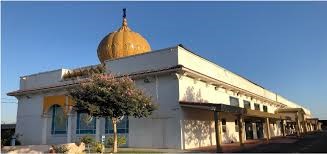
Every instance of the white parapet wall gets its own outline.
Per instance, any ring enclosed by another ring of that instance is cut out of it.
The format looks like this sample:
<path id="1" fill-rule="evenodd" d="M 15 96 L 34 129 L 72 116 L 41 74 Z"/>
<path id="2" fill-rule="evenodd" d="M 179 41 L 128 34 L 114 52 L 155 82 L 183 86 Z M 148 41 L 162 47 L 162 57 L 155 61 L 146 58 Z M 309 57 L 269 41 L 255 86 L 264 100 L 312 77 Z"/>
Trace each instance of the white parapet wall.
<path id="1" fill-rule="evenodd" d="M 44 72 L 39 73 L 26 76 L 22 76 L 20 79 L 20 88 L 21 90 L 26 89 L 30 89 L 47 86 L 57 83 L 58 83 L 62 80 L 62 76 L 69 70 L 66 69 L 60 69 L 56 70 Z"/>

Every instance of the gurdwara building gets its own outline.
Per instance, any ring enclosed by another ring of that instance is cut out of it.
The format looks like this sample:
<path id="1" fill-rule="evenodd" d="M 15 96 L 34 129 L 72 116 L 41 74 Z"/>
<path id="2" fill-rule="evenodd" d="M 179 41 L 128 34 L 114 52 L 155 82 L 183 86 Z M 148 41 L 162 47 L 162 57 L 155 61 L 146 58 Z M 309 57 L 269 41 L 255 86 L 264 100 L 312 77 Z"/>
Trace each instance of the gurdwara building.
<path id="1" fill-rule="evenodd" d="M 216 146 L 218 150 L 222 144 L 238 142 L 241 146 L 246 140 L 259 139 L 268 139 L 278 136 L 295 135 L 299 136 L 307 132 L 320 130 L 320 126 L 317 118 L 312 117 L 310 110 L 290 100 L 220 66 L 204 58 L 181 45 L 169 47 L 153 51 L 146 39 L 128 27 L 126 18 L 124 14 L 122 26 L 117 30 L 105 36 L 99 44 L 97 54 L 101 64 L 73 69 L 58 69 L 20 77 L 20 85 L 19 90 L 8 93 L 9 96 L 15 96 L 18 100 L 16 133 L 20 135 L 20 139 L 23 145 L 42 144 L 56 144 L 73 142 L 85 135 L 94 136 L 98 141 L 103 135 L 108 137 L 114 132 L 110 120 L 93 118 L 85 113 L 78 113 L 71 109 L 74 103 L 67 93 L 67 88 L 76 85 L 76 79 L 82 78 L 85 71 L 97 71 L 100 65 L 105 65 L 105 71 L 120 75 L 128 75 L 133 79 L 138 87 L 144 90 L 146 94 L 151 96 L 160 107 L 148 118 L 137 119 L 132 117 L 124 117 L 117 126 L 119 135 L 124 135 L 127 139 L 126 147 L 160 148 L 189 149 L 208 146 Z"/>

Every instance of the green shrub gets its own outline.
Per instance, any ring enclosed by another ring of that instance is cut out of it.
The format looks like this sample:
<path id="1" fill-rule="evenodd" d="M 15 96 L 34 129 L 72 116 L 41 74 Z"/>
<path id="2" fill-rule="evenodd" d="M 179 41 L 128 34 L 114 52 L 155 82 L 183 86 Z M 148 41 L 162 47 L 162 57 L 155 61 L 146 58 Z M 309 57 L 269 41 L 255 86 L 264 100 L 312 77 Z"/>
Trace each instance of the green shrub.
<path id="1" fill-rule="evenodd" d="M 103 146 L 101 142 L 95 142 L 92 147 L 92 151 L 98 153 L 103 153 L 105 148 L 104 145 Z"/>
<path id="2" fill-rule="evenodd" d="M 118 136 L 117 139 L 117 145 L 118 147 L 124 144 L 126 144 L 126 137 L 124 136 Z M 114 136 L 110 136 L 106 141 L 106 146 L 111 147 L 113 146 L 114 140 Z"/>
<path id="3" fill-rule="evenodd" d="M 19 134 L 15 134 L 14 130 L 3 130 L 1 133 L 1 145 L 4 146 L 10 146 L 11 144 L 11 140 L 12 136 L 15 136 L 16 140 L 15 141 L 15 145 L 21 145 L 21 142 L 19 141 L 19 137 L 22 136 L 22 135 L 18 133 Z"/>
<path id="4" fill-rule="evenodd" d="M 10 146 L 11 140 L 12 137 L 15 133 L 13 129 L 8 129 L 10 130 L 2 130 L 1 133 L 1 144 L 5 146 Z"/>
<path id="5" fill-rule="evenodd" d="M 82 142 L 86 144 L 87 145 L 95 142 L 95 139 L 91 136 L 87 135 L 82 137 L 81 136 L 80 142 Z"/>
<path id="6" fill-rule="evenodd" d="M 67 146 L 65 145 L 58 145 L 56 146 L 54 145 L 52 146 L 54 151 L 57 153 L 67 153 L 69 150 Z"/>

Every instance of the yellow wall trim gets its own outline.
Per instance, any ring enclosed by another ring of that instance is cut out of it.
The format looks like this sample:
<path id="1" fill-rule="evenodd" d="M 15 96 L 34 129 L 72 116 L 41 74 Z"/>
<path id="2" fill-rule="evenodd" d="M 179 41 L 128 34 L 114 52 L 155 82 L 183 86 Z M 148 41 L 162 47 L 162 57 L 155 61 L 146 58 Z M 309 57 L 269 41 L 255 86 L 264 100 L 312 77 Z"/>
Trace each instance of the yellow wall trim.
<path id="1" fill-rule="evenodd" d="M 67 112 L 71 110 L 71 105 L 72 107 L 74 103 L 71 97 L 64 95 L 56 95 L 54 96 L 46 96 L 44 97 L 43 108 L 43 112 L 44 114 L 48 112 L 50 108 L 54 105 L 58 105 L 63 108 L 65 113 L 69 113 Z"/>

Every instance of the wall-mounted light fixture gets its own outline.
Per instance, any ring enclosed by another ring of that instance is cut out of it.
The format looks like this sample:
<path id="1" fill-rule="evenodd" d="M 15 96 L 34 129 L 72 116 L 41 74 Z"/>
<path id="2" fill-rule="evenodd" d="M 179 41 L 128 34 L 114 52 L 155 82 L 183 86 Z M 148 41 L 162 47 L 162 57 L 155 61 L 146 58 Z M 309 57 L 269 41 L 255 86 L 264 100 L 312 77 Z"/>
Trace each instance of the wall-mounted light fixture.
<path id="1" fill-rule="evenodd" d="M 144 80 L 144 83 L 150 83 L 150 80 L 147 76 Z"/>

